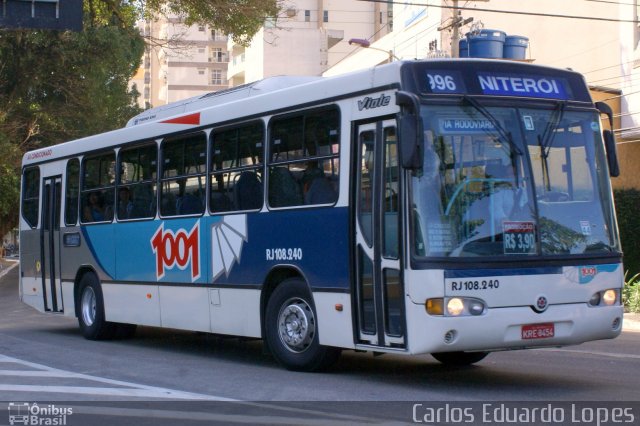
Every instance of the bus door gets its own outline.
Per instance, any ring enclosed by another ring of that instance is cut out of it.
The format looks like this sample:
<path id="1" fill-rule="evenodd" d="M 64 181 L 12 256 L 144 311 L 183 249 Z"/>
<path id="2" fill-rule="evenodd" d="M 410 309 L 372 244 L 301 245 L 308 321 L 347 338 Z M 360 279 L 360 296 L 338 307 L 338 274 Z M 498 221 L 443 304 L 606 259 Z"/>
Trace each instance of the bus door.
<path id="1" fill-rule="evenodd" d="M 40 237 L 41 256 L 40 265 L 42 277 L 42 281 L 45 311 L 56 312 L 63 312 L 60 273 L 60 226 L 61 204 L 61 176 L 43 178 L 43 197 Z"/>
<path id="2" fill-rule="evenodd" d="M 394 119 L 359 125 L 356 132 L 358 149 L 354 165 L 357 178 L 355 193 L 356 202 L 355 251 L 356 290 L 355 307 L 357 328 L 356 337 L 358 343 L 390 348 L 404 348 L 406 344 L 405 338 L 404 291 L 401 257 L 401 213 L 402 205 L 400 201 L 401 183 L 397 150 L 396 123 Z"/>

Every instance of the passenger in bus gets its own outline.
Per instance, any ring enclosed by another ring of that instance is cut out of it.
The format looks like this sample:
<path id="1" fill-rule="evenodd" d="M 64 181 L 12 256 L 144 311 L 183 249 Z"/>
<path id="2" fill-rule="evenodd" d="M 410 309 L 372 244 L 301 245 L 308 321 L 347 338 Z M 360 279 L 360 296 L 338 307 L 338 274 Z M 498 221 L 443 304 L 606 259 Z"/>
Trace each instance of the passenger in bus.
<path id="1" fill-rule="evenodd" d="M 118 219 L 129 219 L 135 217 L 134 212 L 134 205 L 129 188 L 125 186 L 119 188 L 118 195 L 118 207 L 117 209 Z"/>
<path id="2" fill-rule="evenodd" d="M 325 204 L 334 203 L 337 199 L 337 194 L 330 181 L 325 176 L 323 171 L 318 166 L 317 162 L 313 161 L 308 163 L 307 168 L 304 173 L 302 179 L 302 184 L 305 204 Z"/>
<path id="3" fill-rule="evenodd" d="M 106 216 L 105 212 L 104 203 L 102 195 L 100 191 L 92 191 L 88 196 L 87 200 L 87 204 L 83 210 L 83 216 L 84 222 L 93 222 L 102 221 L 106 220 Z"/>

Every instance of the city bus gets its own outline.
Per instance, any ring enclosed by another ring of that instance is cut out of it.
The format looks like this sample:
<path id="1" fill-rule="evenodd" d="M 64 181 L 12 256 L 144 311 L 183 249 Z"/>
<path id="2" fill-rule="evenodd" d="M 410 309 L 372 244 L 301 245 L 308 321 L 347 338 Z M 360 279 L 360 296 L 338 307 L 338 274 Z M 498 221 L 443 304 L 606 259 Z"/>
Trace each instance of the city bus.
<path id="1" fill-rule="evenodd" d="M 623 265 L 609 176 L 618 174 L 611 108 L 592 101 L 584 78 L 576 72 L 513 61 L 470 59 L 436 59 L 395 62 L 335 77 L 275 77 L 143 111 L 121 129 L 28 152 L 23 158 L 20 224 L 20 300 L 42 312 L 77 318 L 82 335 L 91 340 L 131 337 L 138 325 L 261 339 L 277 361 L 288 369 L 308 371 L 329 367 L 344 349 L 410 355 L 427 354 L 448 365 L 475 364 L 492 351 L 560 346 L 616 337 L 622 330 Z"/>

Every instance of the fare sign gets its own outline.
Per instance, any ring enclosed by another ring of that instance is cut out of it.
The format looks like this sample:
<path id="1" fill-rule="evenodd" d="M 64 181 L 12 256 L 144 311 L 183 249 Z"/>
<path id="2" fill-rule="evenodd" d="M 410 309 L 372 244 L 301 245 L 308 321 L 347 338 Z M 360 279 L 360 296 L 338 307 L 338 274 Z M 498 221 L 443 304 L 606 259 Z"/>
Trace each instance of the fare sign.
<path id="1" fill-rule="evenodd" d="M 532 222 L 508 221 L 503 221 L 503 246 L 505 254 L 526 254 L 535 253 L 536 248 L 535 229 L 535 224 Z"/>

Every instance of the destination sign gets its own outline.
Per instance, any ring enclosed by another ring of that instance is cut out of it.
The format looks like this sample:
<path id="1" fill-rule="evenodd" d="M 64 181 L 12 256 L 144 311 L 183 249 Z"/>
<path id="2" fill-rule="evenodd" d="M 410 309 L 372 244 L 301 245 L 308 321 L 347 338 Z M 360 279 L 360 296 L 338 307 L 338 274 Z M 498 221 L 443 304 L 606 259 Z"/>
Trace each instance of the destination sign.
<path id="1" fill-rule="evenodd" d="M 462 93 L 466 90 L 462 79 L 460 73 L 456 71 L 439 70 L 434 72 L 428 71 L 427 74 L 427 84 L 430 89 L 431 93 L 442 94 L 449 94 Z"/>
<path id="2" fill-rule="evenodd" d="M 569 91 L 567 82 L 564 79 L 544 76 L 519 75 L 496 73 L 484 73 L 480 72 L 477 76 L 483 94 L 503 96 L 521 96 L 551 99 L 569 99 Z"/>
<path id="3" fill-rule="evenodd" d="M 460 133 L 481 133 L 492 132 L 496 130 L 492 122 L 486 119 L 456 118 L 443 118 L 439 120 L 439 128 L 441 134 Z"/>

